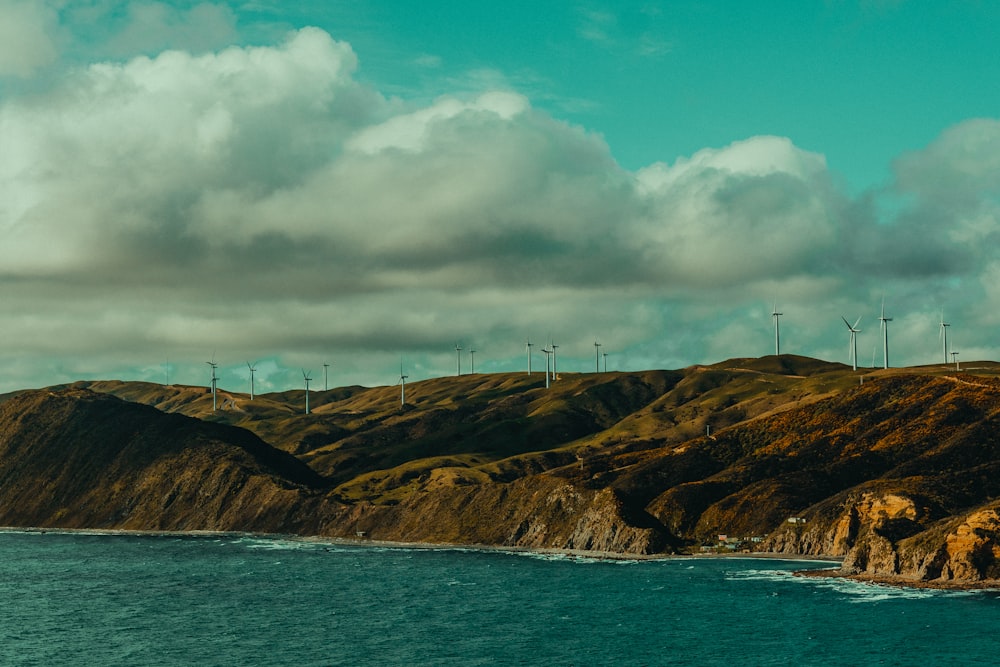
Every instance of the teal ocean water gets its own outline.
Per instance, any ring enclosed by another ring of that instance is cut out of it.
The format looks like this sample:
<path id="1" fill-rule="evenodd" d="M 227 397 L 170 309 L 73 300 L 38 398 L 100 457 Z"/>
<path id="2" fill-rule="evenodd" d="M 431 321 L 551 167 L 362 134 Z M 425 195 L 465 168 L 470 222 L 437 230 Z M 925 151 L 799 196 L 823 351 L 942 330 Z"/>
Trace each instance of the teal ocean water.
<path id="1" fill-rule="evenodd" d="M 604 561 L 560 556 L 468 550 L 387 548 L 241 536 L 159 536 L 0 532 L 0 665 L 984 665 L 999 662 L 1000 594 L 993 592 L 947 592 L 898 589 L 828 579 L 793 577 L 792 570 L 828 564 L 755 559 L 673 559 L 650 561 Z"/>

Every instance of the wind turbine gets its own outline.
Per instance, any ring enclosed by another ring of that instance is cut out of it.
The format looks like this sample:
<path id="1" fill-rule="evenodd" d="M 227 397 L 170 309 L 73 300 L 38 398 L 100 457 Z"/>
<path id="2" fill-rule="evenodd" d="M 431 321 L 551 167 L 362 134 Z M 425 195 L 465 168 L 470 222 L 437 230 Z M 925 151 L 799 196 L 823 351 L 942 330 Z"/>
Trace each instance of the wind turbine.
<path id="1" fill-rule="evenodd" d="M 850 332 L 849 352 L 851 357 L 852 365 L 852 369 L 856 371 L 857 369 L 857 353 L 856 334 L 861 331 L 857 327 L 860 322 L 861 316 L 857 319 L 853 326 L 842 316 L 843 320 L 847 326 Z"/>
<path id="2" fill-rule="evenodd" d="M 606 352 L 602 353 L 602 354 L 604 362 L 604 371 L 606 374 L 607 370 L 607 360 L 608 354 L 609 353 Z"/>
<path id="3" fill-rule="evenodd" d="M 216 374 L 217 364 L 214 360 L 214 354 L 213 356 L 213 360 L 206 362 L 212 368 L 211 383 L 211 390 L 213 405 L 213 413 L 217 408 L 217 378 Z"/>
<path id="4" fill-rule="evenodd" d="M 302 372 L 305 385 L 305 414 L 310 414 L 309 401 L 309 385 L 312 379 L 310 376 L 311 371 L 307 372 L 302 368 Z"/>
<path id="5" fill-rule="evenodd" d="M 552 378 L 554 382 L 558 378 L 557 369 L 557 358 L 556 351 L 559 346 L 554 343 L 555 342 L 550 342 L 550 348 L 552 352 Z"/>
<path id="6" fill-rule="evenodd" d="M 942 310 L 941 318 L 939 338 L 943 340 L 943 351 L 944 363 L 948 365 L 948 357 L 947 328 L 951 324 L 944 322 L 943 316 L 943 312 Z"/>
<path id="7" fill-rule="evenodd" d="M 461 377 L 461 354 L 462 348 L 460 344 L 456 344 L 455 348 L 457 355 L 457 375 Z"/>
<path id="8" fill-rule="evenodd" d="M 330 366 L 329 362 L 323 364 L 324 370 L 324 391 L 328 391 L 328 369 Z"/>
<path id="9" fill-rule="evenodd" d="M 960 366 L 958 360 L 958 358 L 959 352 L 955 351 L 952 351 L 951 354 L 955 364 L 955 367 L 956 371 L 961 371 Z"/>
<path id="10" fill-rule="evenodd" d="M 408 376 L 403 373 L 403 365 L 401 361 L 400 366 L 400 377 L 398 383 L 401 388 L 401 406 L 405 406 L 405 382 Z"/>
<path id="11" fill-rule="evenodd" d="M 594 344 L 595 348 L 596 362 L 596 372 L 600 373 L 600 347 L 603 345 L 595 340 Z"/>
<path id="12" fill-rule="evenodd" d="M 546 348 L 542 348 L 541 350 L 546 356 L 545 388 L 550 388 L 550 357 L 553 353 L 553 351 Z"/>
<path id="13" fill-rule="evenodd" d="M 529 338 L 526 343 L 527 359 L 527 373 L 530 377 L 531 371 L 531 349 L 533 346 Z"/>
<path id="14" fill-rule="evenodd" d="M 884 347 L 884 360 L 883 369 L 889 369 L 888 350 L 888 335 L 887 337 L 888 322 L 893 320 L 885 316 L 884 301 L 884 297 L 883 296 L 882 308 L 880 318 Z"/>
<path id="15" fill-rule="evenodd" d="M 474 357 L 476 350 L 474 349 L 470 349 L 471 366 L 470 373 L 474 375 L 475 374 Z"/>
<path id="16" fill-rule="evenodd" d="M 254 398 L 254 391 L 255 387 L 254 382 L 254 375 L 256 370 L 256 366 L 247 361 L 247 363 L 250 373 L 250 400 L 252 401 Z"/>
<path id="17" fill-rule="evenodd" d="M 776 303 L 775 301 L 772 311 L 772 315 L 774 322 L 775 344 L 775 356 L 780 355 L 780 346 L 779 323 L 779 317 L 784 315 L 776 310 Z"/>

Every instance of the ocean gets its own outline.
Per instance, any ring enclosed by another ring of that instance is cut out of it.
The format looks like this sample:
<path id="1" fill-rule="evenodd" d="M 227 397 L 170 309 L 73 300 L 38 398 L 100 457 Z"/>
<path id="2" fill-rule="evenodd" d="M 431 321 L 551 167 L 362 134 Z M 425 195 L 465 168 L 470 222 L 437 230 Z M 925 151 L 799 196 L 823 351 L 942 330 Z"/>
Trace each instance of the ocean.
<path id="1" fill-rule="evenodd" d="M 993 665 L 1000 661 L 996 631 L 1000 624 L 1000 593 L 995 591 L 957 592 L 892 588 L 833 579 L 792 576 L 795 569 L 832 567 L 831 563 L 740 558 L 682 558 L 614 561 L 521 552 L 358 545 L 241 535 L 185 536 L 11 531 L 0 533 L 0 665 L 931 665 Z"/>

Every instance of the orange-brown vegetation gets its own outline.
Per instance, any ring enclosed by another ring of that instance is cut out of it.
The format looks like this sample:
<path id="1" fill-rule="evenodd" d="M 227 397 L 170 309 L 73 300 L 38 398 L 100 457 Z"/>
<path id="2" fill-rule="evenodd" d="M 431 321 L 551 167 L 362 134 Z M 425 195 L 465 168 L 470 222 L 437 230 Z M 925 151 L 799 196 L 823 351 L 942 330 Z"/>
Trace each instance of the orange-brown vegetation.
<path id="1" fill-rule="evenodd" d="M 311 394 L 312 415 L 303 415 L 301 390 L 255 397 L 220 390 L 220 409 L 214 413 L 205 388 L 94 381 L 10 395 L 0 402 L 0 524 L 24 526 L 242 530 L 399 540 L 577 549 L 633 554 L 667 553 L 717 543 L 720 534 L 745 540 L 740 547 L 785 554 L 842 556 L 845 572 L 902 581 L 987 582 L 1000 578 L 1000 384 L 997 364 L 982 363 L 959 374 L 944 367 L 853 372 L 842 366 L 785 354 L 671 371 L 564 375 L 547 391 L 541 374 L 477 374 L 412 383 L 407 388 L 408 406 L 400 408 L 398 388 L 340 388 Z"/>

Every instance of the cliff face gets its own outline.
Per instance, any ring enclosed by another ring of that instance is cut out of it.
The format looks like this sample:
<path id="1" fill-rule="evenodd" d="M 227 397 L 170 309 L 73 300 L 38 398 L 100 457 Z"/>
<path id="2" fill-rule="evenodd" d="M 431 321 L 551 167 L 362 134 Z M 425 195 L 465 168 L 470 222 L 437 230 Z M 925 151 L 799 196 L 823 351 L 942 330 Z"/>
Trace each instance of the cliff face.
<path id="1" fill-rule="evenodd" d="M 767 551 L 791 554 L 829 554 L 843 557 L 842 573 L 904 582 L 954 583 L 987 582 L 1000 580 L 1000 504 L 992 502 L 957 516 L 930 522 L 925 508 L 919 508 L 913 499 L 893 493 L 882 495 L 866 493 L 845 506 L 842 514 L 833 521 L 784 526 L 773 532 L 762 546 Z"/>
<path id="2" fill-rule="evenodd" d="M 708 367 L 629 374 L 565 375 L 547 391 L 536 376 L 502 374 L 439 379 L 406 387 L 411 403 L 401 410 L 393 388 L 330 390 L 313 396 L 314 415 L 299 414 L 300 391 L 262 397 L 224 396 L 215 414 L 203 389 L 122 383 L 80 383 L 60 390 L 24 392 L 0 402 L 0 525 L 181 530 L 239 530 L 429 542 L 574 549 L 629 554 L 665 553 L 717 544 L 719 534 L 744 539 L 756 549 L 777 553 L 844 557 L 844 572 L 903 581 L 984 582 L 999 577 L 997 533 L 1000 504 L 1000 385 L 997 364 L 959 377 L 941 369 L 922 375 L 901 370 L 872 372 L 859 387 L 856 374 L 838 365 L 787 356 L 736 360 Z"/>
<path id="3" fill-rule="evenodd" d="M 625 554 L 672 553 L 671 538 L 656 522 L 628 515 L 628 510 L 611 489 L 595 490 L 580 488 L 557 478 L 540 476 L 505 484 L 483 484 L 414 494 L 403 503 L 391 506 L 370 506 L 355 514 L 355 527 L 371 538 L 405 541 L 472 544 L 580 550 Z"/>

